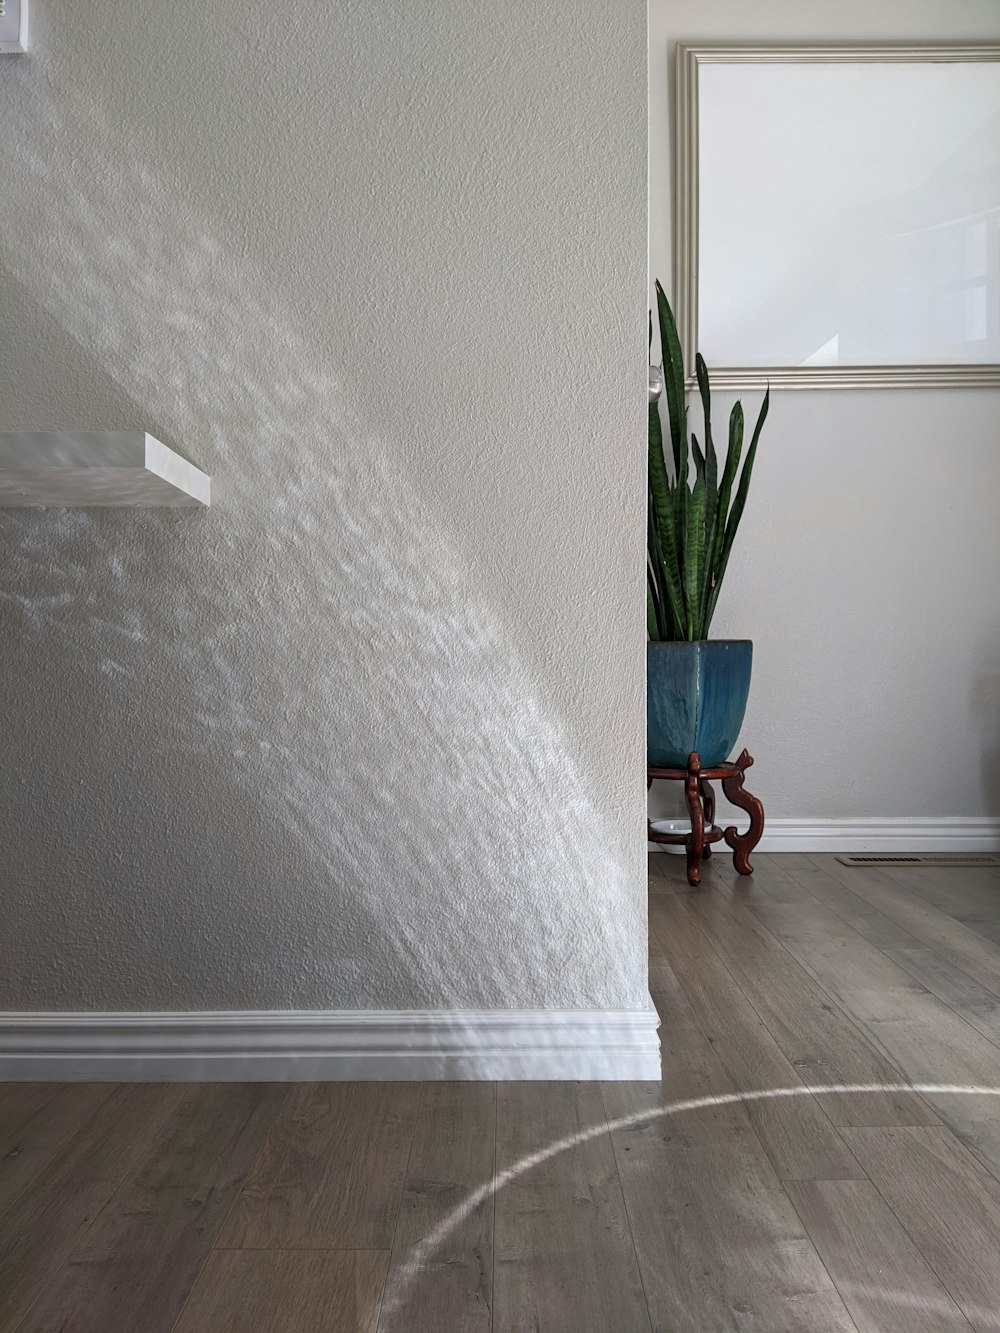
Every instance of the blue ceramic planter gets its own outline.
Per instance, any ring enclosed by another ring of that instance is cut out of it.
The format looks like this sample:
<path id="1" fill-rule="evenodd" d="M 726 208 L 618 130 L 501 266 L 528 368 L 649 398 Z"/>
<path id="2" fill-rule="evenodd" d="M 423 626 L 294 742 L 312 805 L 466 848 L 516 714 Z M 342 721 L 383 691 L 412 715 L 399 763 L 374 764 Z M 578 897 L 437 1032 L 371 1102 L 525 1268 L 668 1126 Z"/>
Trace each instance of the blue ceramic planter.
<path id="1" fill-rule="evenodd" d="M 691 751 L 698 752 L 705 767 L 725 762 L 735 745 L 742 724 L 749 691 L 752 663 L 752 641 L 711 640 L 698 642 L 648 642 L 647 647 L 647 759 L 651 766 L 685 768 Z"/>

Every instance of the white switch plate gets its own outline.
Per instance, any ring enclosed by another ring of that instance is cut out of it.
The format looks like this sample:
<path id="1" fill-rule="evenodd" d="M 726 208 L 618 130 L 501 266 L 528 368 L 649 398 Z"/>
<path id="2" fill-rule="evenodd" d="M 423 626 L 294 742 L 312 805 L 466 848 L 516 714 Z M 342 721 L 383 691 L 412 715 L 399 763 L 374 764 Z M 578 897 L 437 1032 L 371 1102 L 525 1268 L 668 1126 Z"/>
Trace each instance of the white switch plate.
<path id="1" fill-rule="evenodd" d="M 28 10 L 29 0 L 0 0 L 0 54 L 18 54 L 27 52 L 28 36 Z"/>

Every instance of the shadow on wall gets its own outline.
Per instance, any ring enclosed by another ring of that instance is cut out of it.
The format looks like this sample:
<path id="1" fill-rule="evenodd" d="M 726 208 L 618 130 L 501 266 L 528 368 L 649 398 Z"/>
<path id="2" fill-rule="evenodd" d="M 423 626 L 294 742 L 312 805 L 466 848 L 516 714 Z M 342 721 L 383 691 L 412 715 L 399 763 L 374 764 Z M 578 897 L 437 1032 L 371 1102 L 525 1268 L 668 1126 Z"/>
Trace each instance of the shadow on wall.
<path id="1" fill-rule="evenodd" d="M 61 88 L 57 106 L 36 71 L 5 82 L 17 92 L 16 131 L 0 140 L 5 181 L 0 256 L 5 269 L 116 385 L 123 405 L 213 475 L 213 509 L 198 517 L 163 511 L 5 511 L 3 649 L 20 770 L 11 774 L 13 820 L 0 835 L 17 864 L 3 925 L 6 985 L 0 1008 L 641 1007 L 645 1005 L 645 896 L 624 872 L 562 739 L 444 535 L 409 494 L 389 446 L 353 417 L 340 387 L 266 293 L 264 277 L 221 246 L 174 190 L 116 148 L 113 132 L 95 109 Z M 32 421 L 5 425 L 40 428 L 71 423 Z"/>
<path id="2" fill-rule="evenodd" d="M 994 652 L 985 668 L 975 681 L 971 693 L 971 709 L 982 738 L 981 761 L 983 786 L 989 812 L 994 815 L 1000 815 L 1000 659 Z"/>

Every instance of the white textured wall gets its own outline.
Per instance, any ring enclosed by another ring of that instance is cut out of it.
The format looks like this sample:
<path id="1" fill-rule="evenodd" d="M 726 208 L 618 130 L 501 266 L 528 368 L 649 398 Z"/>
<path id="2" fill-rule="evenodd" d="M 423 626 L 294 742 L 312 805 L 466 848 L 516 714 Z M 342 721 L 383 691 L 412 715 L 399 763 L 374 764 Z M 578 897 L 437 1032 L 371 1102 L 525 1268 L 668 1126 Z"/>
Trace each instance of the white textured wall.
<path id="1" fill-rule="evenodd" d="M 712 630 L 714 636 L 754 639 L 754 677 L 742 739 L 758 759 L 748 784 L 761 795 L 771 817 L 1000 815 L 1000 392 L 952 389 L 936 391 L 870 390 L 775 393 L 758 457 L 753 487 Z M 838 5 L 787 0 L 718 0 L 709 6 L 692 0 L 650 0 L 650 269 L 670 286 L 670 60 L 675 42 L 996 41 L 1000 14 L 995 0 L 842 0 Z M 733 397 L 720 394 L 713 400 L 718 421 L 726 421 Z M 745 393 L 743 403 L 754 420 L 759 396 Z"/>
<path id="2" fill-rule="evenodd" d="M 0 512 L 3 781 L 0 1008 L 623 1007 L 646 1004 L 642 810 L 646 112 L 644 7 L 638 1 L 420 0 L 409 5 L 291 0 L 270 32 L 244 3 L 34 0 L 31 56 L 0 61 L 0 428 L 146 427 L 214 475 L 211 512 Z"/>

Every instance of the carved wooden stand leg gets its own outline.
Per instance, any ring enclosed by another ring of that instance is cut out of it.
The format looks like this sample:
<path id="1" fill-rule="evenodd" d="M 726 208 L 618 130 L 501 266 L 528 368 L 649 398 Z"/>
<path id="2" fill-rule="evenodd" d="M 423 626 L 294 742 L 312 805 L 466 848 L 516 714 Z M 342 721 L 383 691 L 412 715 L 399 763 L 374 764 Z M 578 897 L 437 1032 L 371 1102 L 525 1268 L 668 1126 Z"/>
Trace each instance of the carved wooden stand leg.
<path id="1" fill-rule="evenodd" d="M 700 779 L 699 788 L 703 804 L 705 825 L 710 830 L 714 827 L 715 805 L 715 798 L 714 791 L 707 779 Z M 712 854 L 711 844 L 706 843 L 702 855 L 702 860 L 709 860 Z"/>
<path id="2" fill-rule="evenodd" d="M 691 821 L 691 831 L 687 841 L 687 877 L 690 884 L 695 887 L 700 883 L 701 861 L 705 850 L 704 835 L 704 817 L 700 791 L 701 781 L 700 777 L 701 765 L 700 755 L 692 752 L 689 757 L 687 777 L 685 783 L 685 795 Z"/>
<path id="3" fill-rule="evenodd" d="M 739 834 L 734 826 L 727 828 L 724 835 L 727 843 L 733 850 L 734 865 L 739 874 L 752 875 L 752 867 L 749 860 L 749 854 L 761 839 L 764 826 L 764 809 L 760 800 L 743 788 L 745 770 L 755 762 L 745 748 L 735 763 L 737 772 L 722 779 L 723 792 L 729 802 L 747 812 L 750 817 L 750 826 L 746 834 Z"/>

